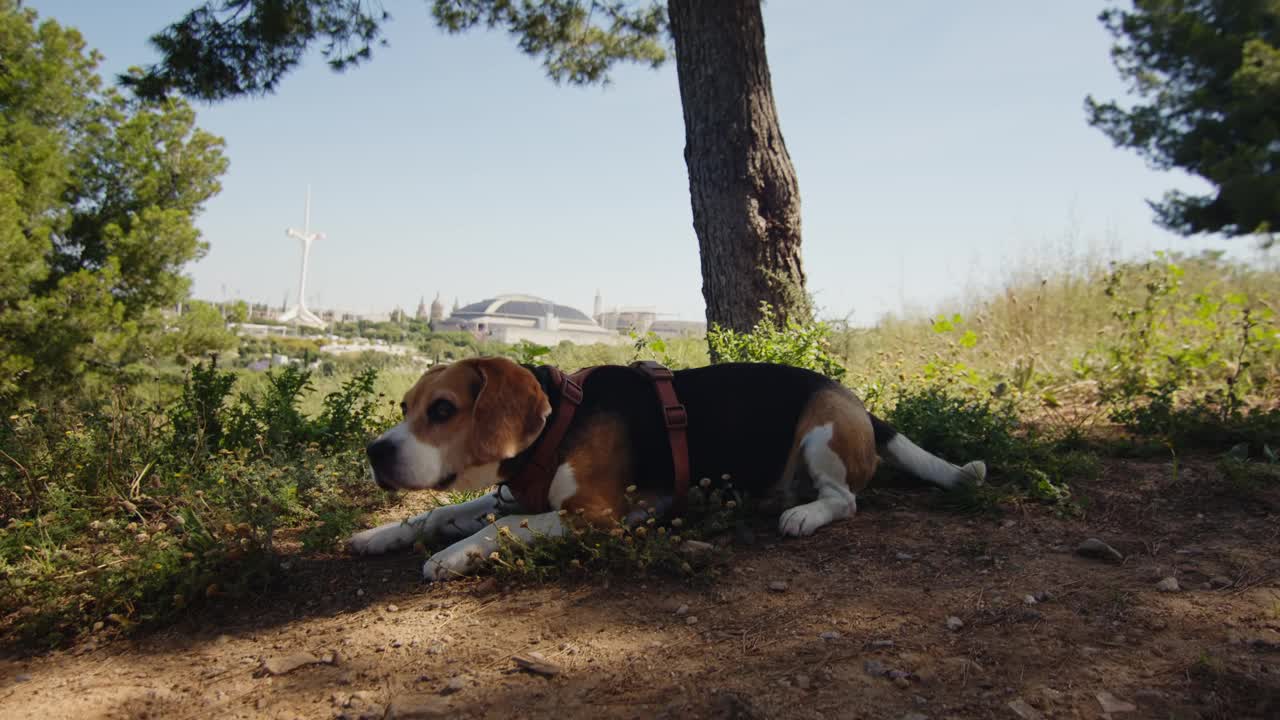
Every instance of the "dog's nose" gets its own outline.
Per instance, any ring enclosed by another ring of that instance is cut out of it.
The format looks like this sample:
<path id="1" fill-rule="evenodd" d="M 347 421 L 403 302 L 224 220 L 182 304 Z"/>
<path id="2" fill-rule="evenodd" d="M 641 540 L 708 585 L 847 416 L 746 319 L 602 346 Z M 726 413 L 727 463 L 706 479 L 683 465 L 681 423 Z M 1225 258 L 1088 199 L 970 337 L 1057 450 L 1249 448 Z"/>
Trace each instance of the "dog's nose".
<path id="1" fill-rule="evenodd" d="M 392 468 L 396 450 L 395 444 L 387 439 L 377 439 L 366 446 L 366 453 L 373 470 L 375 482 L 384 489 L 393 489 L 384 479 Z"/>

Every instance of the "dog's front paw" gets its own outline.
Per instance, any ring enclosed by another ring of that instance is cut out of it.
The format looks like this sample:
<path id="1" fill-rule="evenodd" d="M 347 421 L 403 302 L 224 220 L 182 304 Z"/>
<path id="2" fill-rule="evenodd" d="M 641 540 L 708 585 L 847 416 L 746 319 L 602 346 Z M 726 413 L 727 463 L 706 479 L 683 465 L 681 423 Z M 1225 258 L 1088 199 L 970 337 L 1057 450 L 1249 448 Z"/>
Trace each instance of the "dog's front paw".
<path id="1" fill-rule="evenodd" d="M 392 522 L 354 534 L 348 541 L 348 546 L 352 553 L 363 555 L 370 555 L 381 554 L 409 546 L 416 537 L 416 531 L 410 526 L 401 522 Z"/>
<path id="2" fill-rule="evenodd" d="M 782 513 L 779 520 L 779 531 L 783 536 L 797 537 L 810 536 L 822 525 L 831 520 L 822 513 L 819 508 L 808 505 L 801 505 L 787 510 Z"/>
<path id="3" fill-rule="evenodd" d="M 482 560 L 479 550 L 473 547 L 461 547 L 451 546 L 432 555 L 423 566 L 423 575 L 425 580 L 429 582 L 448 580 L 472 574 L 479 566 Z"/>

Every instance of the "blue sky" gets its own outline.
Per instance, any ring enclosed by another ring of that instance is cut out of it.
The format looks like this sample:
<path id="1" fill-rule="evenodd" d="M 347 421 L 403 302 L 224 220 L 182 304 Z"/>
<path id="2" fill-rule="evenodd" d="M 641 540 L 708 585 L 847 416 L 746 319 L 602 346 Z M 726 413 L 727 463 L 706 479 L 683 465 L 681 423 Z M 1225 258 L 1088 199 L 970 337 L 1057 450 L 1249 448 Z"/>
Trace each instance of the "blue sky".
<path id="1" fill-rule="evenodd" d="M 198 106 L 200 126 L 225 138 L 231 164 L 220 193 L 198 220 L 211 252 L 191 269 L 197 297 L 280 301 L 295 288 L 300 249 L 283 231 L 301 223 L 305 186 L 313 186 L 312 227 L 328 234 L 312 251 L 309 304 L 364 312 L 415 307 L 421 295 L 468 302 L 503 292 L 528 292 L 589 310 L 597 287 L 608 304 L 652 305 L 687 320 L 704 316 L 697 244 L 691 223 L 680 104 L 674 68 L 621 67 L 607 88 L 558 87 L 502 33 L 481 31 L 452 37 L 434 28 L 422 0 L 387 0 L 390 44 L 363 67 L 337 75 L 313 57 L 271 96 Z M 1118 98 L 1124 90 L 1109 61 L 1110 38 L 1095 19 L 1106 1 L 988 0 L 980 3 L 775 1 L 764 5 L 767 47 L 781 126 L 801 183 L 804 267 L 824 313 L 866 325 L 888 311 L 943 308 L 960 296 L 997 287 L 1013 270 L 1051 267 L 1074 255 L 1142 255 L 1155 249 L 1219 247 L 1244 256 L 1249 241 L 1183 240 L 1155 227 L 1145 201 L 1172 187 L 1199 191 L 1199 182 L 1179 174 L 1155 172 L 1084 122 L 1083 97 Z M 107 74 L 156 59 L 146 38 L 197 3 L 168 0 L 27 0 L 41 15 L 78 28 L 104 55 Z"/>

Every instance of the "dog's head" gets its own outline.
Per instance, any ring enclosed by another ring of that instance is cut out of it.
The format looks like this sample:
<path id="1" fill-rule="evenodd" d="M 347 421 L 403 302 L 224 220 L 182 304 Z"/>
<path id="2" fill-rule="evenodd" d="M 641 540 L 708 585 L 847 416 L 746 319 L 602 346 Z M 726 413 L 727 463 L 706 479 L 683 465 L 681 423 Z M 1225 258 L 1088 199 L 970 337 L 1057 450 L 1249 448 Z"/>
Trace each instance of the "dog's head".
<path id="1" fill-rule="evenodd" d="M 551 409 L 549 401 L 533 374 L 510 360 L 499 358 L 474 358 L 434 367 L 425 373 L 406 394 L 402 403 L 404 419 L 366 447 L 376 483 L 385 489 L 418 489 L 437 488 L 478 489 L 494 482 L 497 464 L 520 453 L 534 442 L 543 429 Z"/>

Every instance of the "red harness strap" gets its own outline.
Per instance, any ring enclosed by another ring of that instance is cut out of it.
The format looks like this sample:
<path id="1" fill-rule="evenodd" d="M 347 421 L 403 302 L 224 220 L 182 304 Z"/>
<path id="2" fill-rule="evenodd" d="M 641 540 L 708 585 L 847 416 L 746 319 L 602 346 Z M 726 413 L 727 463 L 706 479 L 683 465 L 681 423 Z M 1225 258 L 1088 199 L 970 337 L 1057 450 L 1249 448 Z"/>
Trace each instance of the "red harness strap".
<path id="1" fill-rule="evenodd" d="M 559 387 L 560 397 L 555 419 L 537 441 L 531 457 L 506 484 L 516 500 L 526 512 L 537 513 L 550 511 L 549 490 L 559 463 L 559 449 L 583 398 L 583 387 L 587 378 L 596 368 L 586 368 L 572 375 L 566 375 L 556 368 L 548 365 L 552 384 Z M 673 516 L 684 513 L 690 479 L 690 471 L 687 432 L 688 420 L 686 409 L 679 401 L 672 382 L 673 374 L 669 369 L 653 361 L 639 361 L 629 366 L 647 377 L 653 382 L 663 409 L 663 416 L 672 454 L 674 474 Z"/>
<path id="2" fill-rule="evenodd" d="M 647 375 L 653 382 L 663 409 L 663 416 L 673 460 L 674 485 L 672 516 L 684 515 L 690 481 L 690 468 L 687 432 L 688 418 L 685 406 L 680 403 L 672 382 L 674 375 L 668 368 L 654 361 L 637 361 L 630 366 Z"/>
<path id="3" fill-rule="evenodd" d="M 531 513 L 549 512 L 549 490 L 558 465 L 558 452 L 567 431 L 583 398 L 582 384 L 595 368 L 586 368 L 572 375 L 566 375 L 553 366 L 548 366 L 553 385 L 559 386 L 560 401 L 556 411 L 556 419 L 537 440 L 533 454 L 512 479 L 505 483 L 521 507 Z"/>

